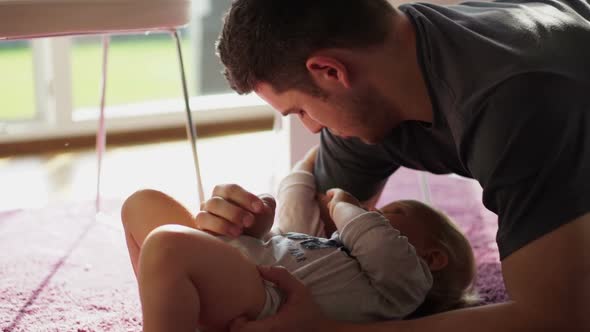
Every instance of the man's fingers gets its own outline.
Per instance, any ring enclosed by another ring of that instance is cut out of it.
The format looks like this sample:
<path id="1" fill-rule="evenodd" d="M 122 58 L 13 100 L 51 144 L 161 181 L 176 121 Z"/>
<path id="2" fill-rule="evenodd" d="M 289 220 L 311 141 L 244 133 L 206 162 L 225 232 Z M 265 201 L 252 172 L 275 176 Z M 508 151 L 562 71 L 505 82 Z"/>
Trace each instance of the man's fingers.
<path id="1" fill-rule="evenodd" d="M 286 298 L 276 314 L 261 320 L 253 321 L 249 321 L 241 316 L 230 323 L 230 332 L 264 332 L 279 331 L 290 332 L 307 331 L 317 328 L 322 319 L 319 306 L 314 302 L 309 291 L 304 284 L 283 267 L 278 267 L 258 266 L 259 273 L 264 279 L 276 284 L 278 288 L 282 291 Z"/>
<path id="2" fill-rule="evenodd" d="M 248 320 L 241 316 L 232 321 L 230 324 L 230 332 L 244 332 L 253 331 L 252 329 L 248 329 L 247 324 Z"/>
<path id="3" fill-rule="evenodd" d="M 205 211 L 200 211 L 196 216 L 196 228 L 219 235 L 224 235 L 232 237 L 236 237 L 242 234 L 244 228 L 241 225 L 233 223 L 227 220 L 215 215 Z"/>
<path id="4" fill-rule="evenodd" d="M 232 223 L 238 227 L 248 227 L 253 224 L 255 216 L 249 211 L 219 196 L 214 196 L 206 201 L 202 210 L 211 214 L 215 215 Z M 199 217 L 197 214 L 197 223 Z"/>
<path id="5" fill-rule="evenodd" d="M 270 209 L 270 211 L 263 211 L 266 212 L 273 212 L 276 208 L 276 201 L 274 197 L 268 194 L 262 194 L 258 196 L 262 201 L 263 201 L 266 208 Z"/>
<path id="6" fill-rule="evenodd" d="M 262 320 L 256 321 L 249 321 L 243 317 L 239 317 L 231 322 L 230 327 L 230 332 L 264 332 L 277 331 L 272 321 L 275 316 L 270 317 Z"/>
<path id="7" fill-rule="evenodd" d="M 212 196 L 217 196 L 229 201 L 251 212 L 258 213 L 262 211 L 263 207 L 263 203 L 260 198 L 253 194 L 247 191 L 240 186 L 236 184 L 224 184 L 215 186 L 213 192 Z"/>

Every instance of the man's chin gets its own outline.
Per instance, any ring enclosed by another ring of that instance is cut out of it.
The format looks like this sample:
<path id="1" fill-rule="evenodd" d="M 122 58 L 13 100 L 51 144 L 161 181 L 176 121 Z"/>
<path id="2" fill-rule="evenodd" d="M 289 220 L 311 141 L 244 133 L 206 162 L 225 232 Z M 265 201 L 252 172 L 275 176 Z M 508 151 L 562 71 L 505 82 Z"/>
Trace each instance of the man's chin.
<path id="1" fill-rule="evenodd" d="M 384 139 L 384 137 L 371 137 L 369 138 L 357 136 L 352 136 L 339 134 L 331 130 L 332 134 L 333 134 L 343 139 L 349 139 L 354 138 L 359 140 L 365 144 L 370 145 L 375 145 L 381 143 Z"/>

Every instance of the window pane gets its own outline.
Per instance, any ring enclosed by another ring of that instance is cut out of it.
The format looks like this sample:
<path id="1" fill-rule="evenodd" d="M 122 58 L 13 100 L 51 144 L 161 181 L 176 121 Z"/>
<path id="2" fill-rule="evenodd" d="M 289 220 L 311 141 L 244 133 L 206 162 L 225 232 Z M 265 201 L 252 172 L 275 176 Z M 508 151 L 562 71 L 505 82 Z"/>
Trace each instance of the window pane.
<path id="1" fill-rule="evenodd" d="M 147 35 L 135 35 L 113 36 L 110 43 L 108 57 L 107 104 L 114 105 L 167 98 L 177 98 L 182 96 L 180 76 L 175 43 L 168 33 L 158 33 Z M 75 37 L 72 49 L 72 66 L 73 102 L 74 108 L 93 106 L 98 106 L 100 101 L 100 89 L 102 70 L 102 39 L 98 37 Z M 192 67 L 191 55 L 188 38 L 182 37 L 182 44 L 186 72 L 189 73 Z M 194 80 L 190 75 L 187 79 L 190 89 L 194 84 Z"/>
<path id="2" fill-rule="evenodd" d="M 0 121 L 6 121 L 29 120 L 35 118 L 36 113 L 35 106 L 35 90 L 33 81 L 34 76 L 32 50 L 29 42 L 23 41 L 0 41 L 0 114 Z"/>
<path id="3" fill-rule="evenodd" d="M 215 43 L 218 37 L 222 27 L 222 16 L 230 7 L 232 0 L 205 0 L 201 12 L 201 18 L 194 23 L 202 25 L 202 48 L 200 53 L 199 51 L 201 73 L 197 73 L 197 76 L 200 81 L 201 93 L 205 94 L 209 94 L 225 92 L 230 92 L 231 90 L 222 74 L 223 67 L 220 62 L 216 54 Z"/>
<path id="4" fill-rule="evenodd" d="M 110 46 L 108 61 L 107 104 L 114 105 L 162 99 L 182 98 L 182 90 L 176 46 L 175 42 L 169 33 L 152 33 L 148 35 L 134 35 L 112 36 Z M 215 53 L 215 43 L 222 26 L 222 15 L 229 6 L 232 0 L 200 0 L 195 2 L 196 13 L 188 26 L 181 30 L 182 50 L 189 92 L 191 96 L 232 92 L 222 74 L 222 67 Z M 72 54 L 73 100 L 74 109 L 82 107 L 94 107 L 99 105 L 102 61 L 102 41 L 100 37 L 86 36 L 73 38 Z"/>

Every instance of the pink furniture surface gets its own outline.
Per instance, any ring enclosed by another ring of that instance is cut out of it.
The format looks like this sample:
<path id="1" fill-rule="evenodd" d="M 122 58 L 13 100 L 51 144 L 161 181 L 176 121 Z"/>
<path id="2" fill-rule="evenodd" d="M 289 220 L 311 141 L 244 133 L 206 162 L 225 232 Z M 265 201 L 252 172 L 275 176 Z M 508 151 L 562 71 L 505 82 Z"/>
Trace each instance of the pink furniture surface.
<path id="1" fill-rule="evenodd" d="M 170 30 L 187 24 L 190 18 L 190 0 L 0 0 L 0 39 L 21 39 L 67 35 L 96 34 L 117 34 L 127 32 L 135 32 L 161 30 Z"/>

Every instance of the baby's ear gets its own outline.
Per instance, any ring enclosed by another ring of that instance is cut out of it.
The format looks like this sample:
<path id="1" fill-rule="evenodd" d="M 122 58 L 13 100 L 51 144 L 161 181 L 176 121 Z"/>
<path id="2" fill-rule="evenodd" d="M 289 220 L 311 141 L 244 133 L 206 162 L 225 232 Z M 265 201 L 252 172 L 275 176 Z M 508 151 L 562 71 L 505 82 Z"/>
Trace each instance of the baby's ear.
<path id="1" fill-rule="evenodd" d="M 449 258 L 447 253 L 441 249 L 431 248 L 432 249 L 427 249 L 425 254 L 421 255 L 423 259 L 425 259 L 431 271 L 438 271 L 444 269 L 448 264 Z"/>

